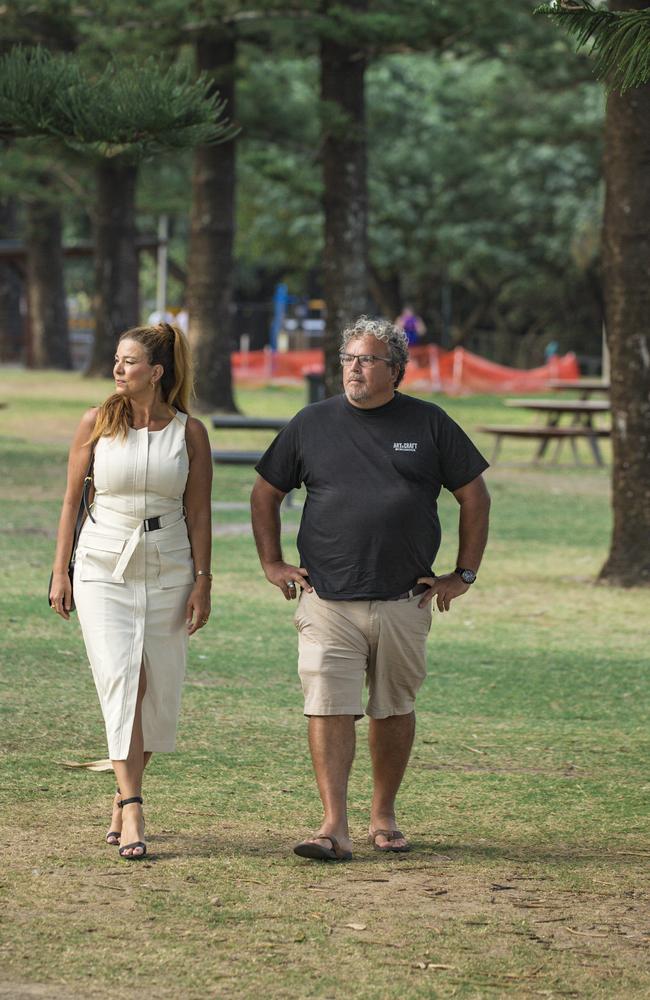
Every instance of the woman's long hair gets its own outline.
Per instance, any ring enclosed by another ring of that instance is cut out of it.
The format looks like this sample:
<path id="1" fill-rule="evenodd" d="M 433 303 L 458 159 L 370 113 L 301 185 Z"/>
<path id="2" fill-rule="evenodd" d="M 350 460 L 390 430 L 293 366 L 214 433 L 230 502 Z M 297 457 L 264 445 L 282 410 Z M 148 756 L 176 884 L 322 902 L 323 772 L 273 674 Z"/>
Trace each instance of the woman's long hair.
<path id="1" fill-rule="evenodd" d="M 150 365 L 160 364 L 163 368 L 163 374 L 160 380 L 161 393 L 165 403 L 185 413 L 189 413 L 189 401 L 193 391 L 193 374 L 190 348 L 185 336 L 178 328 L 167 323 L 161 323 L 156 326 L 143 326 L 130 329 L 121 335 L 119 342 L 128 339 L 140 343 L 144 349 Z M 125 438 L 131 425 L 131 403 L 117 393 L 113 393 L 99 408 L 90 442 L 96 442 L 101 436 L 114 437 L 119 435 Z"/>

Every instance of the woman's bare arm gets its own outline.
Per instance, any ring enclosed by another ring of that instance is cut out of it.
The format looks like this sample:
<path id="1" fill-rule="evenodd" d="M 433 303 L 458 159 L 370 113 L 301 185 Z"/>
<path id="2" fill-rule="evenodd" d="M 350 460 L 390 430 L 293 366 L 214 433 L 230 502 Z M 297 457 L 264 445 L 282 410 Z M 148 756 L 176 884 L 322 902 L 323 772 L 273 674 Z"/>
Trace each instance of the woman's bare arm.
<path id="1" fill-rule="evenodd" d="M 190 636 L 202 626 L 210 615 L 210 576 L 212 538 L 211 515 L 212 461 L 211 450 L 207 430 L 200 420 L 190 417 L 187 422 L 186 441 L 190 463 L 189 472 L 184 497 L 187 526 L 195 572 L 202 571 L 196 578 L 194 587 L 188 601 L 186 617 Z"/>
<path id="2" fill-rule="evenodd" d="M 85 413 L 76 431 L 70 448 L 68 461 L 67 482 L 57 533 L 57 540 L 53 566 L 53 576 L 50 594 L 50 602 L 64 619 L 69 619 L 72 593 L 68 573 L 68 567 L 72 551 L 74 531 L 82 495 L 84 479 L 91 457 L 92 447 L 88 442 L 94 429 L 98 408 L 92 408 Z"/>

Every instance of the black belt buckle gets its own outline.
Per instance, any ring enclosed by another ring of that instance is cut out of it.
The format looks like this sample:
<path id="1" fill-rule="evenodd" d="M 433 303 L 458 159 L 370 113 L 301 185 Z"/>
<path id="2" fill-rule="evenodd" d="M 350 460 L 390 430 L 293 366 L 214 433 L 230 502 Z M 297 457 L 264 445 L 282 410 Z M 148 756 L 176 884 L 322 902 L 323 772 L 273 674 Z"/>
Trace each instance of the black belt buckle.
<path id="1" fill-rule="evenodd" d="M 144 531 L 147 532 L 158 530 L 161 528 L 161 520 L 160 516 L 149 518 L 144 520 Z"/>

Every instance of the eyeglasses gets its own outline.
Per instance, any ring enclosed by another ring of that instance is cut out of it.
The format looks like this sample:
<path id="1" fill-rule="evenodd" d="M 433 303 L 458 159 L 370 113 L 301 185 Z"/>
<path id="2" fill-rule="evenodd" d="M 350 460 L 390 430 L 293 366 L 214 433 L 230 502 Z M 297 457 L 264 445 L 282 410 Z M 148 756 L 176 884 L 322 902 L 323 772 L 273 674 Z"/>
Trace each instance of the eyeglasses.
<path id="1" fill-rule="evenodd" d="M 353 365 L 357 360 L 362 368 L 373 368 L 376 361 L 381 361 L 391 366 L 392 362 L 390 358 L 383 357 L 372 355 L 357 355 L 346 353 L 340 353 L 339 357 L 341 366 L 345 367 Z"/>

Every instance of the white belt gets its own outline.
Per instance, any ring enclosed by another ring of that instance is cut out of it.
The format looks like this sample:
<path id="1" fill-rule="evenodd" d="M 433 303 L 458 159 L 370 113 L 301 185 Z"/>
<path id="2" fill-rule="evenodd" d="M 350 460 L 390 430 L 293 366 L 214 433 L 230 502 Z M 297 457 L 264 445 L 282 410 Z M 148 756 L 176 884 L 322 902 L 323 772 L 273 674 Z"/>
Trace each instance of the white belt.
<path id="1" fill-rule="evenodd" d="M 184 511 L 182 510 L 159 516 L 138 521 L 132 533 L 128 538 L 112 575 L 113 580 L 117 582 L 124 582 L 123 575 L 138 545 L 146 532 L 154 531 L 174 524 L 184 519 Z M 107 511 L 110 520 L 115 517 L 131 523 L 127 526 L 134 523 L 135 518 L 115 511 Z"/>

